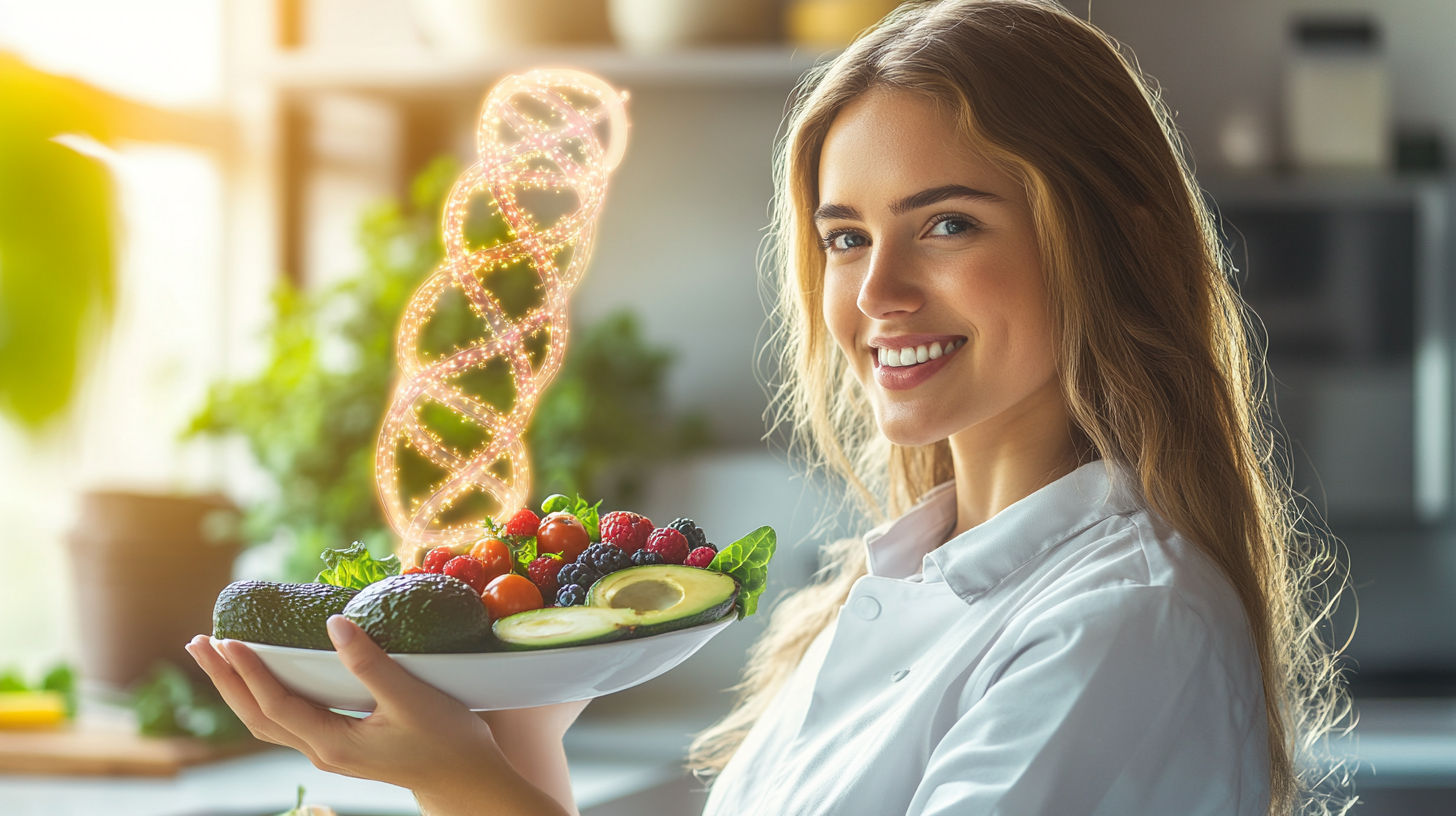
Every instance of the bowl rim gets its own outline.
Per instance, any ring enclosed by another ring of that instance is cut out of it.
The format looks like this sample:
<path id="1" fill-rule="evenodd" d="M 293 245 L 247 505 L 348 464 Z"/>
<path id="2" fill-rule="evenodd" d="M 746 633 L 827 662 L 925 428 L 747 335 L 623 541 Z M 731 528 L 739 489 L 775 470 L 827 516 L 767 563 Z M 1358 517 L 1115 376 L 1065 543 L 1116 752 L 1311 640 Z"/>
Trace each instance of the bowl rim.
<path id="1" fill-rule="evenodd" d="M 393 659 L 406 663 L 424 659 L 433 662 L 469 662 L 487 660 L 507 660 L 529 655 L 576 654 L 610 651 L 630 643 L 661 642 L 694 633 L 701 633 L 712 637 L 738 619 L 736 607 L 717 620 L 647 636 L 628 638 L 603 643 L 536 649 L 528 649 L 485 652 L 435 653 L 386 653 Z M 338 651 L 331 649 L 311 649 L 237 640 L 254 650 L 305 659 L 338 659 Z M 226 640 L 208 636 L 215 643 Z"/>

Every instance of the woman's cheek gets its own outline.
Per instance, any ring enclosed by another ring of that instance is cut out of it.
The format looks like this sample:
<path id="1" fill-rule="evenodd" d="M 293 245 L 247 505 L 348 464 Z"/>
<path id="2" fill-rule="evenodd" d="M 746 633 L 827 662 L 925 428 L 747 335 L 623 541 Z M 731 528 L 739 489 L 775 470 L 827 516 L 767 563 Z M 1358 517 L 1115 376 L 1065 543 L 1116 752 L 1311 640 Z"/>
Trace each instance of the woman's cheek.
<path id="1" fill-rule="evenodd" d="M 856 371 L 860 369 L 862 361 L 857 359 L 856 349 L 862 316 L 857 305 L 858 289 L 847 274 L 837 274 L 832 270 L 827 270 L 824 279 L 822 314 L 830 334 L 840 349 L 850 360 Z"/>

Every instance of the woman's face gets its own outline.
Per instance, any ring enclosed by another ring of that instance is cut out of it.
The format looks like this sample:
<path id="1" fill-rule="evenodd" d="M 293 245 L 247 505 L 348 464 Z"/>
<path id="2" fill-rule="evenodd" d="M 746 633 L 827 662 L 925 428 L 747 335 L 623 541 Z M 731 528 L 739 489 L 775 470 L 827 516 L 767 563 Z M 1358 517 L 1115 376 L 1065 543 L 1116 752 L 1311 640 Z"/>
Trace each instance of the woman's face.
<path id="1" fill-rule="evenodd" d="M 913 94 L 882 91 L 867 93 L 841 111 L 830 128 L 821 153 L 818 209 L 814 217 L 826 258 L 823 310 L 827 325 L 868 394 L 883 434 L 898 445 L 925 445 L 977 427 L 990 431 L 1061 400 L 1054 365 L 1055 344 L 1031 212 L 1021 185 L 964 144 L 951 117 L 926 100 Z"/>

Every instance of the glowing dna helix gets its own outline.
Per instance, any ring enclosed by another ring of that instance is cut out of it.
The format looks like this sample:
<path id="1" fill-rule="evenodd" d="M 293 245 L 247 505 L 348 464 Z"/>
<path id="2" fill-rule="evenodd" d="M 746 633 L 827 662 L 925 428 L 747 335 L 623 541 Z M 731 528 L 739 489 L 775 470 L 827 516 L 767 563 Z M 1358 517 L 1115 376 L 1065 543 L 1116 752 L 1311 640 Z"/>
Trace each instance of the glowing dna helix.
<path id="1" fill-rule="evenodd" d="M 625 97 L 594 76 L 572 70 L 540 70 L 504 78 L 485 99 L 477 135 L 479 161 L 464 172 L 451 190 L 443 215 L 444 259 L 412 296 L 401 319 L 396 340 L 398 380 L 378 437 L 375 458 L 376 484 L 389 523 L 403 539 L 402 552 L 475 540 L 483 534 L 485 518 L 450 524 L 440 519 L 460 497 L 478 490 L 494 499 L 498 520 L 524 504 L 530 489 L 529 461 L 522 437 L 540 393 L 560 369 L 566 345 L 568 300 L 587 263 L 610 172 L 618 165 L 626 146 Z M 446 294 L 457 289 L 488 328 L 488 334 L 464 348 L 427 360 L 420 352 L 421 334 Z M 525 261 L 538 275 L 544 295 L 540 305 L 513 321 L 488 289 L 490 272 Z M 507 362 L 516 395 L 507 413 L 470 395 L 457 384 L 461 376 L 483 368 L 496 358 Z M 488 192 L 510 230 L 511 240 L 471 251 L 464 236 L 471 198 Z M 432 403 L 483 430 L 481 447 L 466 454 L 452 448 L 421 421 L 421 411 Z M 399 446 L 409 447 L 448 474 L 423 497 L 401 497 Z M 577 207 L 546 227 L 540 228 L 520 200 L 521 193 L 532 190 L 575 193 Z M 545 352 L 533 367 L 527 341 L 543 329 L 548 333 Z"/>

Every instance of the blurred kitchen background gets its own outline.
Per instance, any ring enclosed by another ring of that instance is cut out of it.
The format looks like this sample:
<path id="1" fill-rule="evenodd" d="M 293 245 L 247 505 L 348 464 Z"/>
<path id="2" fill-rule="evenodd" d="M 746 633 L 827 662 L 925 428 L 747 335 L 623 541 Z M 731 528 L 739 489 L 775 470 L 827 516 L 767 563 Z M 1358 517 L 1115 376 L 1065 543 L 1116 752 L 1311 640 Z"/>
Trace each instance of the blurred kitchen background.
<path id="1" fill-rule="evenodd" d="M 573 363 L 532 453 L 549 459 L 549 487 L 568 482 L 660 521 L 689 515 L 722 544 L 764 522 L 781 533 L 768 599 L 810 579 L 821 543 L 863 529 L 830 486 L 803 478 L 765 431 L 769 289 L 756 274 L 771 193 L 770 158 L 783 115 L 801 74 L 895 5 L 893 0 L 0 0 L 0 238 L 48 248 L 0 276 L 0 692 L 79 691 L 80 711 L 60 730 L 0 730 L 0 813 L 263 814 L 290 808 L 297 784 L 346 815 L 416 813 L 408 792 L 317 772 L 296 754 L 229 742 L 227 722 L 188 676 L 182 640 L 207 626 L 212 596 L 230 577 L 298 578 L 324 546 L 383 541 L 358 453 L 371 443 L 389 371 L 377 354 L 410 284 L 429 268 L 443 187 L 473 158 L 473 122 L 485 90 L 506 72 L 543 65 L 579 66 L 630 92 L 631 146 L 613 181 L 588 274 L 573 297 Z M 1456 405 L 1452 375 L 1453 205 L 1449 169 L 1456 111 L 1456 3 L 1442 0 L 1092 0 L 1067 5 L 1118 39 L 1158 83 L 1223 223 L 1246 297 L 1262 319 L 1294 481 L 1339 539 L 1354 588 L 1338 614 L 1361 725 L 1330 748 L 1355 771 L 1363 815 L 1456 813 Z M 703 794 L 679 767 L 688 737 L 724 711 L 760 617 L 730 629 L 676 672 L 593 705 L 567 739 L 584 814 L 693 814 Z M 636 384 L 629 395 L 589 375 L 608 369 Z"/>

